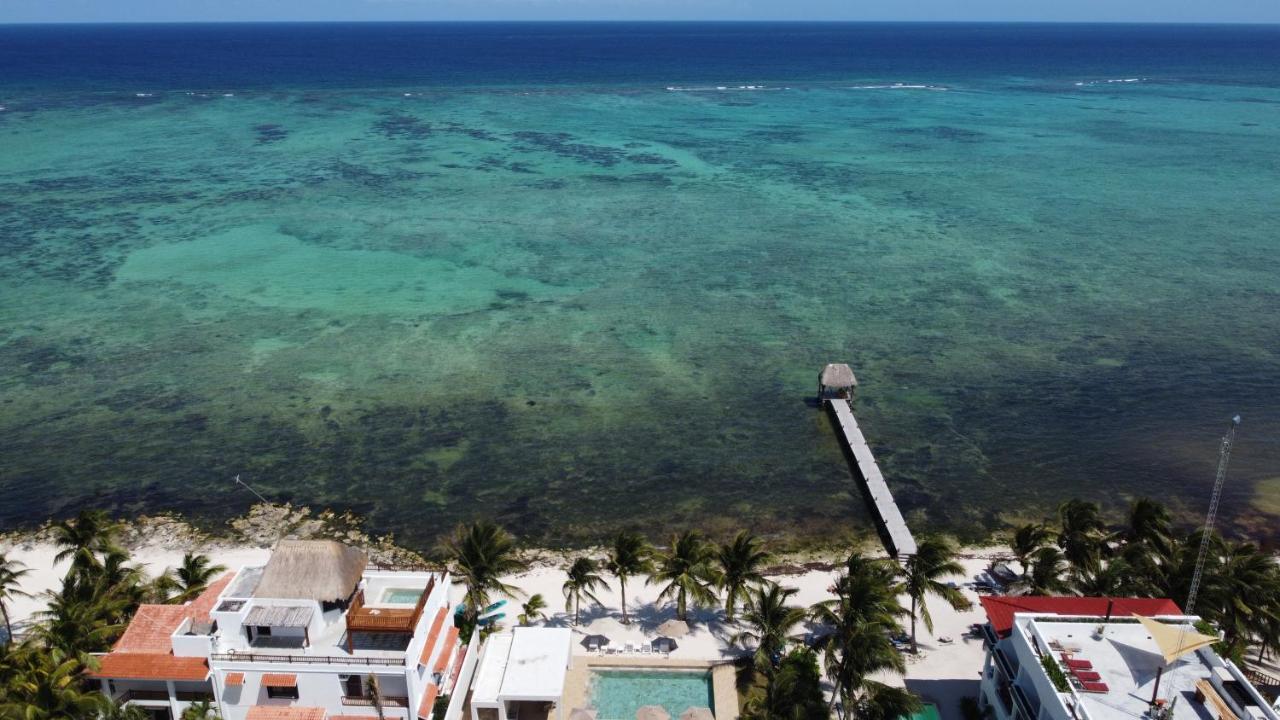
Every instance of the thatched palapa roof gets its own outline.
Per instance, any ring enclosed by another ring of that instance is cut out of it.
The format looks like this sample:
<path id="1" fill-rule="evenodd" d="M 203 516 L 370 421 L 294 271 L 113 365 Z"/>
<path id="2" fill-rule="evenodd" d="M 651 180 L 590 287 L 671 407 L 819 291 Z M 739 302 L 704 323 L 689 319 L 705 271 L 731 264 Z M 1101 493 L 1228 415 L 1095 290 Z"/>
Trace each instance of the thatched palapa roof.
<path id="1" fill-rule="evenodd" d="M 363 551 L 330 540 L 282 540 L 277 544 L 254 592 L 255 598 L 302 599 L 321 601 L 340 601 L 350 597 L 360 580 L 368 559 Z"/>
<path id="2" fill-rule="evenodd" d="M 821 372 L 820 377 L 820 383 L 824 386 L 834 388 L 853 388 L 857 386 L 857 381 L 855 376 L 849 365 L 841 363 L 833 363 L 825 366 Z"/>

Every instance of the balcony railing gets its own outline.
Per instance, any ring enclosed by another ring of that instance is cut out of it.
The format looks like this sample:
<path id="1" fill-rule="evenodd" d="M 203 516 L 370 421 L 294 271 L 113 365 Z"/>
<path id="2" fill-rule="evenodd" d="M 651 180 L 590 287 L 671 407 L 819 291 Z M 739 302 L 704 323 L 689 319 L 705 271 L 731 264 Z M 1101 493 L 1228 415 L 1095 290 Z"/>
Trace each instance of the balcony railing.
<path id="1" fill-rule="evenodd" d="M 119 697 L 120 702 L 149 701 L 159 701 L 168 702 L 170 698 L 168 692 L 163 690 L 150 690 L 133 689 L 124 691 Z M 212 692 L 202 691 L 175 691 L 174 698 L 179 701 L 188 702 L 215 701 Z"/>
<path id="2" fill-rule="evenodd" d="M 1033 720 L 1038 717 L 1039 707 L 1033 705 L 1020 686 L 1015 683 L 1011 685 L 1013 698 L 1023 715 L 1028 720 Z"/>
<path id="3" fill-rule="evenodd" d="M 211 656 L 212 661 L 228 662 L 339 665 L 398 666 L 405 666 L 405 658 L 337 656 L 287 655 L 249 653 L 216 653 Z"/>
<path id="4" fill-rule="evenodd" d="M 374 703 L 371 698 L 364 696 L 343 696 L 340 703 L 344 706 L 363 707 L 372 707 Z M 401 696 L 382 696 L 381 700 L 384 707 L 392 707 L 405 708 L 409 707 L 409 698 Z"/>

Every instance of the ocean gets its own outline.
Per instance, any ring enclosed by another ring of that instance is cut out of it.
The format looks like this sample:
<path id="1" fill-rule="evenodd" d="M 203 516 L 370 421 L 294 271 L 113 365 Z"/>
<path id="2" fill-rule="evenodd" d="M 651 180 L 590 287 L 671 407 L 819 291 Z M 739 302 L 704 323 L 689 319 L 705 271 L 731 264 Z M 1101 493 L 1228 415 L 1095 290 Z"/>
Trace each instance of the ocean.
<path id="1" fill-rule="evenodd" d="M 917 530 L 971 537 L 1047 513 L 1070 496 L 1098 500 L 1114 515 L 1139 495 L 1165 500 L 1186 520 L 1203 514 L 1228 417 L 1244 415 L 1224 500 L 1227 532 L 1275 541 L 1280 502 L 1280 26 L 716 23 L 0 25 L 0 529 L 25 527 L 93 505 L 122 514 L 175 510 L 216 525 L 256 502 L 236 474 L 269 499 L 362 513 L 372 529 L 425 548 L 465 520 L 492 516 L 530 543 L 588 543 L 629 527 L 655 535 L 690 526 L 718 534 L 742 526 L 795 542 L 830 542 L 869 531 L 868 516 L 826 418 L 809 402 L 824 362 L 849 362 L 861 380 L 855 408 L 908 520 Z"/>

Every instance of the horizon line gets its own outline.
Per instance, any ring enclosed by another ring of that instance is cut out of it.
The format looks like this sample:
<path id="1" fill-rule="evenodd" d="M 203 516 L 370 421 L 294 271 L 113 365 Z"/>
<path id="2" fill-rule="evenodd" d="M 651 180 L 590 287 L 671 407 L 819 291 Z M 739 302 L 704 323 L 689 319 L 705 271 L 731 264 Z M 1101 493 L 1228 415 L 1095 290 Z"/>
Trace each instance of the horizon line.
<path id="1" fill-rule="evenodd" d="M 826 19 L 600 19 L 569 18 L 565 19 L 411 19 L 395 20 L 373 19 L 301 19 L 212 20 L 202 19 L 178 20 L 74 20 L 0 21 L 0 27 L 27 26 L 119 26 L 142 25 L 314 25 L 337 24 L 392 25 L 415 24 L 691 24 L 851 24 L 968 25 L 1115 25 L 1174 26 L 1280 26 L 1280 21 L 1172 20 L 957 20 L 884 19 L 870 20 Z"/>

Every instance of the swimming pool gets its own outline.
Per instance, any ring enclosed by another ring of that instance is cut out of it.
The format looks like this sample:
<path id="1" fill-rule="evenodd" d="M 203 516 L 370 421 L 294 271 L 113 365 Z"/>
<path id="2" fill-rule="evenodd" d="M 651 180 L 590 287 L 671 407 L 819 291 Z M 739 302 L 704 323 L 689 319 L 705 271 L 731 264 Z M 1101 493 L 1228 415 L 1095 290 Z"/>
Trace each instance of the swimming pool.
<path id="1" fill-rule="evenodd" d="M 714 711 L 712 687 L 710 673 L 703 671 L 680 671 L 625 669 L 593 669 L 589 693 L 591 706 L 597 710 L 599 720 L 634 720 L 638 708 L 647 705 L 662 705 L 674 719 L 690 707 L 706 707 Z"/>
<path id="2" fill-rule="evenodd" d="M 424 591 L 422 589 L 408 588 L 388 588 L 382 593 L 381 600 L 381 604 L 416 604 L 420 598 Z"/>
<path id="3" fill-rule="evenodd" d="M 910 720 L 940 720 L 940 714 L 936 705 L 932 703 L 924 703 L 920 710 L 914 713 L 910 716 Z"/>

